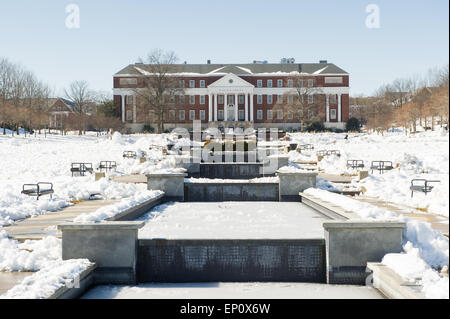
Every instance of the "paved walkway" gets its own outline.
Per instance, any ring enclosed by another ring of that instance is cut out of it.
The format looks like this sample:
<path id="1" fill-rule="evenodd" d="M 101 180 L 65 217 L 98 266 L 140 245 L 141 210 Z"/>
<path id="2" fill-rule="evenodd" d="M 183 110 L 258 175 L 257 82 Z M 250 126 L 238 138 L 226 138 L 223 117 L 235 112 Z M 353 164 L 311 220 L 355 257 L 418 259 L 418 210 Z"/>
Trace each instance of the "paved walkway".
<path id="1" fill-rule="evenodd" d="M 60 238 L 61 234 L 57 231 L 56 226 L 61 223 L 70 222 L 79 215 L 93 212 L 100 208 L 117 202 L 117 200 L 91 200 L 80 202 L 72 206 L 67 207 L 62 210 L 44 214 L 18 221 L 14 224 L 10 226 L 4 226 L 3 229 L 8 233 L 9 237 L 20 241 L 24 241 L 28 239 L 35 240 L 39 240 L 46 236 L 52 235 Z"/>
<path id="2" fill-rule="evenodd" d="M 341 175 L 331 174 L 320 172 L 319 172 L 317 177 L 325 179 L 333 183 L 343 183 L 347 184 L 351 183 L 353 178 L 355 178 L 355 176 L 345 176 Z"/>
<path id="3" fill-rule="evenodd" d="M 10 289 L 22 281 L 24 278 L 33 274 L 33 272 L 0 272 L 0 296 L 7 292 Z"/>
<path id="4" fill-rule="evenodd" d="M 146 175 L 140 174 L 135 174 L 135 175 L 115 176 L 111 177 L 111 180 L 118 182 L 127 183 L 142 183 L 146 184 L 147 183 L 147 179 Z"/>
<path id="5" fill-rule="evenodd" d="M 390 202 L 384 201 L 378 198 L 363 196 L 358 196 L 353 198 L 360 201 L 369 203 L 380 208 L 392 211 L 398 215 L 403 215 L 412 219 L 420 221 L 429 222 L 432 228 L 440 232 L 448 235 L 449 231 L 449 219 L 443 216 L 430 213 L 422 212 L 412 207 L 406 205 L 402 205 Z"/>

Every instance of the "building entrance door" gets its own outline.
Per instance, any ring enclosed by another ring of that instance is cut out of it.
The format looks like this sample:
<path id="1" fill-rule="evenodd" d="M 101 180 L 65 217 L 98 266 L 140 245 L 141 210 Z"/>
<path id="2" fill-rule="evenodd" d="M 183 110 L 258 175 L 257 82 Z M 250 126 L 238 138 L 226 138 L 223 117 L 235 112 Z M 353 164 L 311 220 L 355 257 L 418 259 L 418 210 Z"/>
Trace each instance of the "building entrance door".
<path id="1" fill-rule="evenodd" d="M 235 112 L 234 114 L 235 110 L 234 107 L 236 107 L 232 104 L 229 104 L 228 107 L 227 112 L 228 112 L 227 116 L 228 115 L 227 121 L 235 121 Z"/>

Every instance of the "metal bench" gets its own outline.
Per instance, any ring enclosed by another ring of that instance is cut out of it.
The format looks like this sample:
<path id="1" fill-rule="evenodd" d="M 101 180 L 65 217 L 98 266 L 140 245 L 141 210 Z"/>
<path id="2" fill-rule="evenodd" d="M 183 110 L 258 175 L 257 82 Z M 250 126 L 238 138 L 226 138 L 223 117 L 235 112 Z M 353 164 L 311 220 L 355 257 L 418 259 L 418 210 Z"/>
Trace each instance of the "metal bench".
<path id="1" fill-rule="evenodd" d="M 340 151 L 338 150 L 328 150 L 326 153 L 327 156 L 331 155 L 335 155 L 339 157 L 341 156 Z"/>
<path id="2" fill-rule="evenodd" d="M 72 174 L 72 178 L 74 175 L 74 173 L 79 173 L 80 176 L 84 176 L 86 172 L 92 173 L 93 172 L 93 168 L 92 163 L 73 163 L 71 164 L 71 168 L 70 170 Z"/>
<path id="3" fill-rule="evenodd" d="M 327 150 L 320 150 L 316 152 L 317 156 L 326 156 L 327 154 Z"/>
<path id="4" fill-rule="evenodd" d="M 431 183 L 440 183 L 440 181 L 436 180 L 417 179 L 413 179 L 411 182 L 410 191 L 411 189 L 411 198 L 412 198 L 415 191 L 425 193 L 425 195 L 430 192 L 431 192 L 434 187 L 435 186 L 428 185 Z"/>
<path id="5" fill-rule="evenodd" d="M 99 166 L 98 168 L 100 171 L 105 170 L 106 172 L 109 171 L 115 170 L 117 167 L 117 165 L 115 161 L 101 161 Z"/>
<path id="6" fill-rule="evenodd" d="M 305 145 L 300 145 L 299 148 L 301 150 L 314 150 L 314 146 L 311 144 L 303 144 Z"/>
<path id="7" fill-rule="evenodd" d="M 349 168 L 356 169 L 360 168 L 364 168 L 364 161 L 362 160 L 347 160 L 347 167 Z"/>
<path id="8" fill-rule="evenodd" d="M 123 158 L 131 158 L 136 159 L 137 157 L 137 153 L 134 151 L 124 151 L 123 154 Z"/>
<path id="9" fill-rule="evenodd" d="M 374 170 L 378 170 L 380 173 L 381 174 L 385 172 L 383 171 L 392 170 L 393 168 L 393 163 L 390 161 L 373 161 L 372 160 L 370 169 L 372 170 L 372 174 Z"/>
<path id="10" fill-rule="evenodd" d="M 30 196 L 36 196 L 38 201 L 40 196 L 46 195 L 50 195 L 51 199 L 54 192 L 52 183 L 44 182 L 40 182 L 36 184 L 24 184 L 21 193 Z"/>

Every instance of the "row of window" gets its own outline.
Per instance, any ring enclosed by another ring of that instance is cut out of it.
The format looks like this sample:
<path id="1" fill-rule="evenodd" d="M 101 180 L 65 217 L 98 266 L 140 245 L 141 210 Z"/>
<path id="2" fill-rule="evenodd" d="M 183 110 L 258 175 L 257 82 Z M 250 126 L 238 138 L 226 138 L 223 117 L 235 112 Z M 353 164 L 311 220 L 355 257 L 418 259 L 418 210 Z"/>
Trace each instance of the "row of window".
<path id="1" fill-rule="evenodd" d="M 306 87 L 314 87 L 315 83 L 315 79 L 306 79 L 308 80 L 299 79 L 297 82 L 297 87 L 304 87 L 306 83 Z M 325 84 L 342 84 L 343 82 L 342 77 L 325 77 Z M 137 78 L 119 78 L 120 85 L 137 85 Z M 263 86 L 263 79 L 258 79 L 257 82 L 257 87 L 260 88 L 266 87 L 268 88 L 272 88 L 274 83 L 272 79 L 266 79 L 266 86 Z M 189 80 L 188 85 L 189 88 L 197 88 L 196 84 L 196 80 Z M 279 78 L 276 82 L 278 88 L 284 87 L 284 80 Z M 294 87 L 294 79 L 287 79 L 287 87 Z M 205 88 L 206 84 L 205 80 L 199 80 L 199 84 L 198 88 Z M 186 80 L 180 80 L 180 87 L 185 89 L 186 85 Z"/>
<path id="2" fill-rule="evenodd" d="M 182 121 L 186 120 L 186 114 L 185 110 L 178 110 L 178 120 Z M 276 110 L 276 120 L 283 120 L 284 117 L 283 110 Z M 189 120 L 191 121 L 196 120 L 196 110 L 189 110 Z M 176 120 L 176 110 L 169 110 L 169 120 Z M 266 120 L 273 120 L 273 110 L 266 110 Z M 245 121 L 245 114 L 244 110 L 239 110 L 238 117 L 239 121 Z M 259 109 L 257 110 L 256 119 L 259 120 L 263 120 L 263 110 Z M 224 121 L 224 110 L 218 110 L 218 121 Z M 337 114 L 336 109 L 331 109 L 330 116 L 332 120 L 336 120 Z M 206 114 L 205 110 L 200 110 L 199 114 L 200 120 L 204 121 L 206 118 Z M 127 111 L 127 120 L 130 121 L 133 119 L 133 113 L 131 111 Z M 293 112 L 287 112 L 287 120 L 293 120 Z M 310 109 L 308 112 L 308 116 L 311 117 L 315 114 Z M 302 116 L 302 114 L 299 115 Z"/>
<path id="3" fill-rule="evenodd" d="M 196 100 L 195 95 L 189 95 L 189 105 L 196 105 Z M 287 104 L 293 104 L 296 95 L 287 95 Z M 334 95 L 330 95 L 330 104 L 337 104 L 337 95 L 332 94 Z M 266 95 L 267 99 L 267 104 L 274 104 L 274 99 L 273 95 Z M 186 95 L 179 95 L 179 103 L 184 106 L 186 99 Z M 206 105 L 206 95 L 200 95 L 200 105 Z M 239 95 L 238 98 L 239 104 L 241 105 L 245 103 L 245 95 Z M 312 95 L 308 95 L 308 104 L 314 104 L 314 95 L 310 94 Z M 224 104 L 224 95 L 218 95 L 218 104 Z M 233 95 L 228 96 L 228 104 L 235 104 L 234 97 Z M 257 95 L 257 104 L 263 104 L 263 95 Z M 277 103 L 283 103 L 284 99 L 283 95 L 277 95 Z M 133 102 L 133 96 L 127 96 L 126 103 L 131 105 Z M 169 99 L 169 103 L 175 103 L 175 96 L 171 96 Z M 301 96 L 302 101 L 304 96 Z"/>

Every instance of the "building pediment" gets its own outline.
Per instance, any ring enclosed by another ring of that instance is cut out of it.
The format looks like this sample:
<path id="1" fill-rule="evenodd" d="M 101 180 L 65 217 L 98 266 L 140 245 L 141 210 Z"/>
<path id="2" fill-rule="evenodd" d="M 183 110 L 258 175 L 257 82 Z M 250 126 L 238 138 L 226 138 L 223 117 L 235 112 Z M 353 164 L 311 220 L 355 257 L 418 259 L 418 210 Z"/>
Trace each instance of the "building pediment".
<path id="1" fill-rule="evenodd" d="M 232 73 L 229 73 L 218 80 L 209 85 L 208 88 L 214 89 L 215 88 L 235 88 L 239 87 L 248 88 L 255 88 L 253 87 L 255 86 Z"/>

